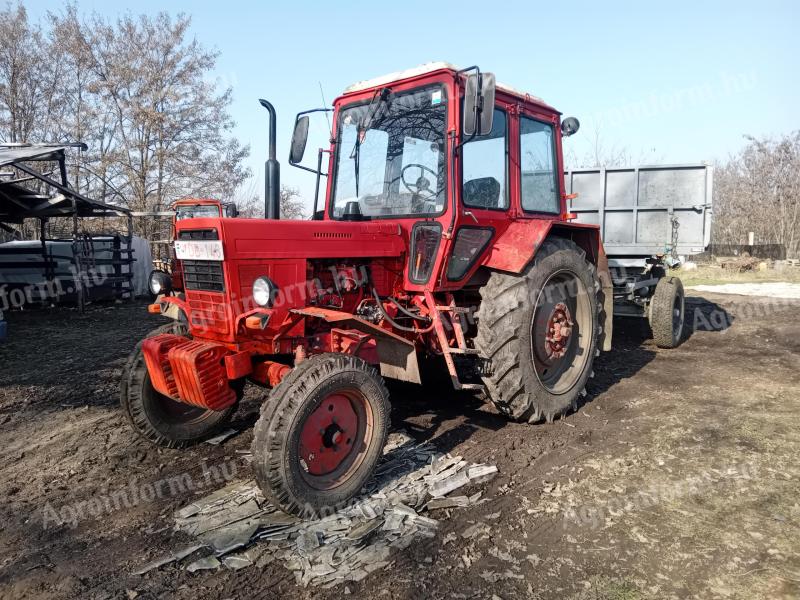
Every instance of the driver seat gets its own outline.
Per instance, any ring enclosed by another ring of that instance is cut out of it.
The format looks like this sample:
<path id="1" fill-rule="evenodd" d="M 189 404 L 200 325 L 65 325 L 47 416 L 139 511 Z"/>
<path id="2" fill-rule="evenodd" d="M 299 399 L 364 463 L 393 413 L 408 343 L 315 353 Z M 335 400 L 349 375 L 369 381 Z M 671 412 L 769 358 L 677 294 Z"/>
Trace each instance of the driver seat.
<path id="1" fill-rule="evenodd" d="M 501 185 L 499 181 L 493 177 L 484 177 L 467 181 L 463 185 L 463 201 L 465 205 L 480 208 L 493 209 L 500 208 L 500 197 Z"/>

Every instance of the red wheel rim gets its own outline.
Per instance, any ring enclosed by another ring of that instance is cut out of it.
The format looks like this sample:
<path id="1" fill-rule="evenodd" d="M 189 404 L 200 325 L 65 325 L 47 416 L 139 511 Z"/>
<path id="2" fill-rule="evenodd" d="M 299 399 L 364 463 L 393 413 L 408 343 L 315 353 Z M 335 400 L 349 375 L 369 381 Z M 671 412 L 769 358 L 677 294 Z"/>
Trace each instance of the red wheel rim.
<path id="1" fill-rule="evenodd" d="M 561 270 L 553 273 L 548 277 L 538 295 L 531 325 L 531 347 L 535 373 L 541 384 L 552 394 L 564 394 L 570 391 L 580 379 L 589 360 L 593 333 L 595 326 L 587 289 L 579 277 L 569 270 Z"/>
<path id="2" fill-rule="evenodd" d="M 565 355 L 574 323 L 572 320 L 570 311 L 564 302 L 560 302 L 554 306 L 552 310 L 546 326 L 545 343 L 545 351 L 550 358 L 556 359 L 561 358 Z"/>
<path id="3" fill-rule="evenodd" d="M 339 390 L 325 397 L 311 414 L 306 417 L 301 427 L 298 448 L 299 458 L 304 477 L 309 484 L 318 489 L 330 489 L 343 483 L 358 469 L 371 442 L 374 427 L 372 411 L 365 397 L 357 390 Z"/>

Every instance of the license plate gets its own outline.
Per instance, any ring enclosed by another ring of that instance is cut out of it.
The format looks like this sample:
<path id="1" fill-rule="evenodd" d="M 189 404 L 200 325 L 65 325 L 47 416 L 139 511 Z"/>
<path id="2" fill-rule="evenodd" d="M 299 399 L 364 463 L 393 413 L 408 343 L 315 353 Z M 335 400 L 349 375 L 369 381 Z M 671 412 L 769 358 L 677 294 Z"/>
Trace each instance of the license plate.
<path id="1" fill-rule="evenodd" d="M 208 241 L 186 240 L 175 240 L 175 254 L 177 259 L 182 260 L 195 260 L 222 261 L 224 258 L 222 241 L 218 240 Z"/>

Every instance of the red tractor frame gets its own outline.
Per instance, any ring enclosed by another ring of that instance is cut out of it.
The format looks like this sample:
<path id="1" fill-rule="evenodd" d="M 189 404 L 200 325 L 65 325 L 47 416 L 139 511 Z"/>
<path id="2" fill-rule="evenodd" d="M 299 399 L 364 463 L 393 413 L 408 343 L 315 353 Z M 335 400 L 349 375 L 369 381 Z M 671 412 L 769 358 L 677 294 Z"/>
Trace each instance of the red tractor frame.
<path id="1" fill-rule="evenodd" d="M 447 370 L 455 389 L 480 389 L 506 416 L 529 422 L 552 419 L 575 407 L 591 375 L 594 357 L 611 344 L 612 286 L 597 226 L 570 223 L 563 183 L 562 136 L 574 133 L 579 124 L 533 96 L 496 84 L 492 74 L 438 63 L 351 86 L 334 102 L 331 147 L 319 150 L 317 177 L 328 176 L 324 207 L 309 221 L 278 221 L 277 216 L 278 167 L 274 157 L 274 111 L 271 106 L 271 155 L 267 165 L 267 212 L 273 219 L 195 218 L 176 221 L 175 251 L 183 269 L 183 290 L 170 292 L 168 280 L 152 309 L 175 319 L 140 343 L 128 361 L 121 383 L 122 404 L 134 428 L 150 442 L 180 448 L 210 436 L 230 419 L 247 381 L 270 389 L 255 429 L 253 448 L 255 477 L 267 497 L 283 510 L 297 514 L 318 514 L 341 505 L 360 492 L 382 453 L 389 422 L 388 392 L 383 377 L 421 384 L 423 367 Z M 289 163 L 300 164 L 306 143 L 309 115 L 301 112 L 296 121 Z M 327 174 L 320 169 L 327 154 Z"/>

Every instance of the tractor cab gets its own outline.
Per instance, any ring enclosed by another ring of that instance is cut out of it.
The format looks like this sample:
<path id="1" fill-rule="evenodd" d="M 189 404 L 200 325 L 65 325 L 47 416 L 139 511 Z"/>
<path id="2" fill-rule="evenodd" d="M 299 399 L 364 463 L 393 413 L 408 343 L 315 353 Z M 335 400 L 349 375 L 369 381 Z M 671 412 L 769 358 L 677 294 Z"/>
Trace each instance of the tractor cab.
<path id="1" fill-rule="evenodd" d="M 314 219 L 342 222 L 396 222 L 409 242 L 406 284 L 412 289 L 433 288 L 439 290 L 460 289 L 477 271 L 482 259 L 488 257 L 500 268 L 517 266 L 513 256 L 505 256 L 491 250 L 508 232 L 518 236 L 532 228 L 514 222 L 539 221 L 541 232 L 567 217 L 562 181 L 561 136 L 577 132 L 577 120 L 569 118 L 561 128 L 560 113 L 539 99 L 496 83 L 492 73 L 483 73 L 476 67 L 461 70 L 443 62 L 431 64 L 352 85 L 335 101 L 331 147 L 318 150 L 318 165 L 328 156 L 328 181 L 323 210 L 317 210 L 319 199 L 315 198 Z M 297 115 L 289 162 L 300 167 L 305 150 L 310 114 L 315 109 Z M 309 169 L 322 176 L 322 170 Z"/>

